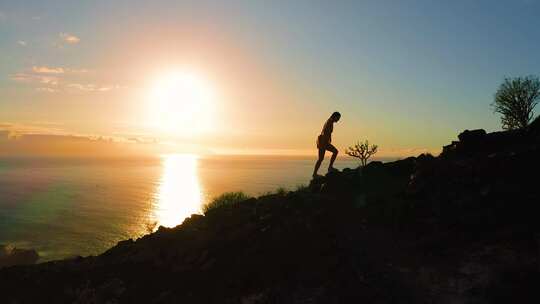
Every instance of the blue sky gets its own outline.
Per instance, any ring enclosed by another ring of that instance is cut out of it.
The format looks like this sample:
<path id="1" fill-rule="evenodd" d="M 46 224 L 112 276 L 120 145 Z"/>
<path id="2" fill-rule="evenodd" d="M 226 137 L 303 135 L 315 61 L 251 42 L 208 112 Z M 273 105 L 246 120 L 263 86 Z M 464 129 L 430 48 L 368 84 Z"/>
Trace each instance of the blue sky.
<path id="1" fill-rule="evenodd" d="M 212 57 L 212 61 L 227 61 L 231 52 L 238 55 L 237 62 L 246 54 L 261 74 L 270 73 L 284 100 L 269 101 L 269 110 L 263 113 L 248 109 L 250 102 L 239 101 L 234 106 L 245 109 L 245 115 L 237 114 L 251 125 L 241 125 L 234 114 L 224 114 L 236 128 L 258 131 L 241 133 L 246 142 L 238 141 L 243 146 L 258 149 L 268 148 L 254 138 L 275 132 L 267 113 L 273 113 L 280 125 L 299 131 L 291 135 L 269 136 L 268 140 L 278 148 L 308 149 L 312 142 L 310 128 L 318 129 L 322 119 L 335 108 L 344 113 L 341 144 L 345 145 L 360 136 L 372 138 L 393 149 L 422 148 L 433 149 L 449 142 L 463 129 L 484 128 L 491 131 L 500 129 L 499 119 L 490 108 L 494 93 L 504 77 L 538 74 L 540 70 L 540 41 L 539 0 L 506 1 L 124 1 L 4 1 L 0 3 L 0 121 L 27 123 L 46 120 L 61 124 L 66 131 L 104 134 L 120 131 L 105 123 L 110 117 L 104 117 L 99 129 L 81 119 L 79 125 L 70 121 L 70 117 L 84 115 L 67 104 L 74 96 L 36 94 L 31 84 L 14 82 L 13 75 L 38 66 L 101 70 L 112 76 L 111 70 L 128 70 L 129 60 L 113 65 L 120 58 L 134 56 L 132 60 L 139 61 L 137 40 L 144 35 L 150 50 L 156 42 L 161 57 L 169 52 L 163 50 L 174 44 L 171 50 L 181 50 L 182 38 L 189 36 L 188 41 L 199 41 L 197 35 L 210 36 L 209 40 L 227 42 L 229 53 L 222 54 L 204 48 L 197 60 L 204 61 L 204 56 Z M 292 114 L 302 116 L 306 108 L 314 122 L 290 122 L 295 116 L 285 116 L 272 109 L 289 107 Z M 129 105 L 121 93 L 114 97 L 101 96 L 120 107 Z M 28 112 L 30 105 L 23 109 L 23 103 L 31 103 L 36 112 L 51 108 L 56 113 L 48 116 Z M 148 34 L 159 36 L 161 32 L 172 32 L 165 40 L 147 38 Z M 81 105 L 97 96 L 78 96 Z M 64 40 L 69 34 L 81 40 L 73 44 Z M 52 106 L 54 97 L 64 100 L 63 106 Z M 94 76 L 105 86 L 106 75 Z M 200 144 L 207 144 L 214 137 L 210 136 Z M 308 140 L 296 140 L 303 136 L 311 136 Z M 260 91 L 273 89 L 261 86 Z M 232 69 L 228 77 L 235 77 Z"/>

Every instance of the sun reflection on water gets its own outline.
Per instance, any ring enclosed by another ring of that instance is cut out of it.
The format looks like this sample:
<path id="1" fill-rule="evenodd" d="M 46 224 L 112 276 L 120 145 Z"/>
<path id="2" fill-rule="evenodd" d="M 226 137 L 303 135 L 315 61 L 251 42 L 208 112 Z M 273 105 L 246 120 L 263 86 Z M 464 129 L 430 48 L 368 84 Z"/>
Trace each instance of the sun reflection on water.
<path id="1" fill-rule="evenodd" d="M 157 190 L 154 207 L 154 216 L 158 226 L 173 227 L 182 223 L 185 218 L 194 213 L 199 213 L 201 208 L 201 201 L 202 195 L 197 170 L 197 156 L 186 154 L 172 154 L 162 156 L 163 171 L 159 186 Z"/>

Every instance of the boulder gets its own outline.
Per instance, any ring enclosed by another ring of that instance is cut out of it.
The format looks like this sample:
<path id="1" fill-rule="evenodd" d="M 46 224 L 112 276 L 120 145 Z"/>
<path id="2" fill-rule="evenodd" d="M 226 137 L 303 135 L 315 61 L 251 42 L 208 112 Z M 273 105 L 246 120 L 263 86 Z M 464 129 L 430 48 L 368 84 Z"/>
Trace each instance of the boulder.
<path id="1" fill-rule="evenodd" d="M 478 129 L 474 130 L 466 130 L 459 134 L 458 137 L 459 141 L 463 143 L 477 143 L 484 139 L 486 135 L 487 134 L 485 130 L 481 129 Z"/>
<path id="2" fill-rule="evenodd" d="M 529 126 L 529 130 L 536 133 L 540 133 L 540 116 L 538 116 Z"/>

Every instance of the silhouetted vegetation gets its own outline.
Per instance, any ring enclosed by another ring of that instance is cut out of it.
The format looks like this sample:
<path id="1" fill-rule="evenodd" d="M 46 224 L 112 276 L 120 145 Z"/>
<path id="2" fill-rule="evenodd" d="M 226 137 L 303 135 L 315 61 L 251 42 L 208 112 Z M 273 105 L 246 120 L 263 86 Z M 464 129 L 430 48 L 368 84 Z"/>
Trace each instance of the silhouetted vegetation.
<path id="1" fill-rule="evenodd" d="M 145 230 L 147 234 L 151 233 L 155 231 L 158 224 L 158 222 L 156 221 L 153 221 L 145 223 Z"/>
<path id="2" fill-rule="evenodd" d="M 279 187 L 272 191 L 268 191 L 264 192 L 259 195 L 260 197 L 265 196 L 270 196 L 275 195 L 280 196 L 284 196 L 290 191 L 283 187 Z"/>
<path id="3" fill-rule="evenodd" d="M 308 190 L 308 186 L 304 184 L 300 184 L 296 186 L 296 191 L 299 191 L 300 192 Z"/>
<path id="4" fill-rule="evenodd" d="M 282 196 L 286 195 L 288 192 L 288 190 L 284 187 L 278 187 L 276 190 L 275 194 Z"/>
<path id="5" fill-rule="evenodd" d="M 502 114 L 501 118 L 502 128 L 506 130 L 522 129 L 526 127 L 534 117 L 533 109 L 538 103 L 540 95 L 540 82 L 538 78 L 533 76 L 526 77 L 506 78 L 499 88 L 495 95 L 495 99 L 492 105 L 495 112 Z"/>
<path id="6" fill-rule="evenodd" d="M 203 213 L 207 213 L 210 210 L 227 206 L 231 207 L 243 201 L 250 199 L 249 196 L 242 192 L 228 192 L 222 194 L 215 198 L 209 203 L 203 206 Z"/>
<path id="7" fill-rule="evenodd" d="M 359 158 L 361 162 L 362 167 L 366 165 L 369 158 L 373 155 L 377 153 L 378 146 L 376 145 L 370 145 L 367 139 L 365 141 L 361 143 L 359 142 L 354 146 L 352 146 L 347 149 L 345 153 L 350 156 L 352 157 Z"/>

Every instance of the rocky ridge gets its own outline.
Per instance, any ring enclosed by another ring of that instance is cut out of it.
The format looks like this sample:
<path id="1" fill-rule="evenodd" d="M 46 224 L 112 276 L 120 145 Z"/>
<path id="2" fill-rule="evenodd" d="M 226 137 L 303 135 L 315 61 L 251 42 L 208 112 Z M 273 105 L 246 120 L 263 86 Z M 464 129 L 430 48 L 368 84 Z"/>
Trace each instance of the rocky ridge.
<path id="1" fill-rule="evenodd" d="M 465 131 L 438 156 L 422 155 L 388 163 L 372 162 L 362 169 L 348 169 L 311 182 L 309 186 L 296 191 L 267 195 L 210 210 L 204 215 L 193 215 L 175 228 L 162 228 L 139 239 L 123 241 L 99 256 L 79 258 L 28 266 L 14 266 L 0 270 L 0 291 L 8 303 L 34 303 L 45 298 L 55 303 L 390 303 L 539 303 L 540 297 L 535 287 L 540 283 L 540 224 L 538 220 L 540 192 L 536 175 L 540 168 L 540 129 L 538 119 L 528 130 L 488 133 L 482 130 Z"/>

